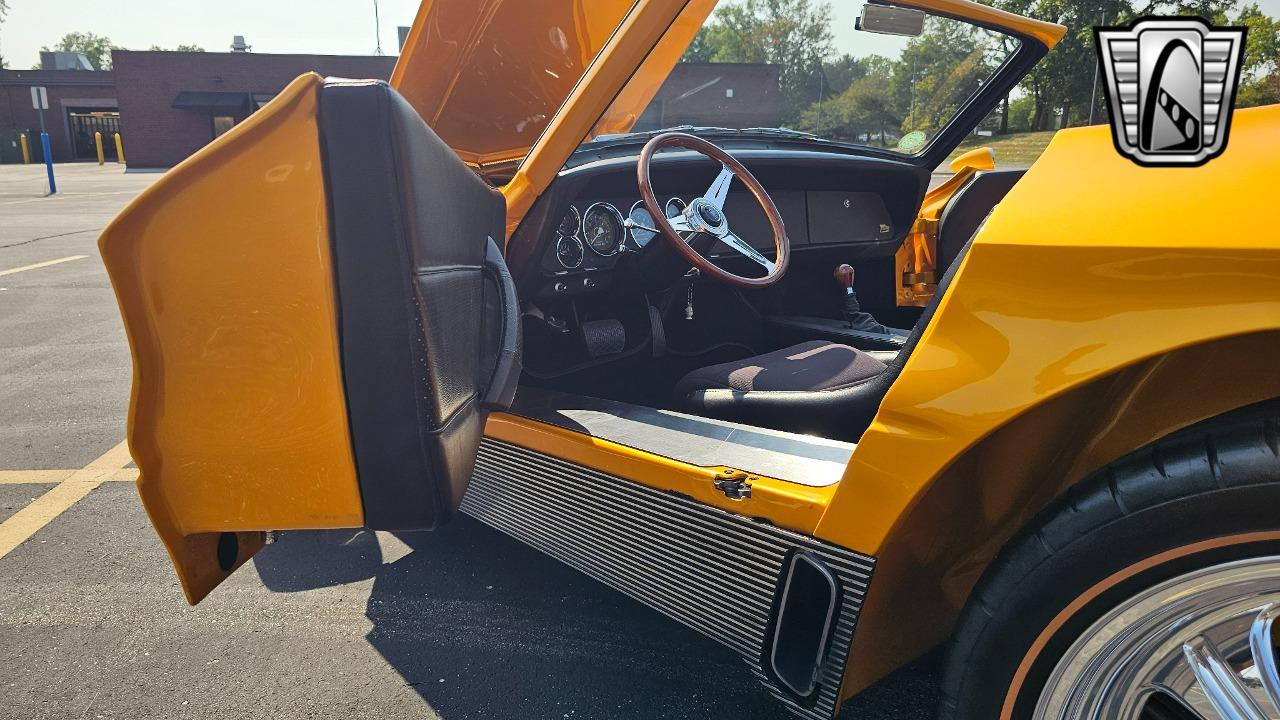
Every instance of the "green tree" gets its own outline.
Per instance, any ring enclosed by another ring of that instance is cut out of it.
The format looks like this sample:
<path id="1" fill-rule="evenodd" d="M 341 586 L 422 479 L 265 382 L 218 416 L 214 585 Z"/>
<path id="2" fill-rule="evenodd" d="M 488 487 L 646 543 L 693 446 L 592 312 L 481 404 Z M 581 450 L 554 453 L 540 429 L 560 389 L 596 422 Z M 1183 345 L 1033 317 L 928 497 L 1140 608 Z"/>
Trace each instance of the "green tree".
<path id="1" fill-rule="evenodd" d="M 1029 129 L 1040 130 L 1086 123 L 1091 116 L 1095 122 L 1107 122 L 1105 96 L 1100 79 L 1095 83 L 1097 64 L 1092 28 L 1097 25 L 1122 26 L 1137 17 L 1148 15 L 1197 15 L 1216 25 L 1247 25 L 1249 29 L 1237 106 L 1280 102 L 1280 69 L 1277 64 L 1280 53 L 1280 23 L 1266 15 L 1255 5 L 1240 6 L 1237 0 L 995 0 L 996 7 L 1016 13 L 1063 24 L 1069 29 L 1062 40 L 1021 82 L 1021 94 L 1030 97 L 1034 108 Z"/>
<path id="2" fill-rule="evenodd" d="M 1025 95 L 1009 101 L 1007 128 L 1008 132 L 1026 132 L 1032 130 L 1032 124 L 1035 108 L 1035 100 L 1029 95 Z"/>
<path id="3" fill-rule="evenodd" d="M 908 43 L 899 60 L 893 67 L 890 90 L 902 115 L 904 132 L 915 130 L 935 131 L 953 117 L 962 103 L 979 89 L 982 82 L 991 75 L 998 59 L 1002 58 L 996 37 L 989 32 L 965 23 L 944 19 L 929 19 L 923 33 Z"/>
<path id="4" fill-rule="evenodd" d="M 9 8 L 8 7 L 7 0 L 0 0 L 0 25 L 2 25 L 6 17 Z M 7 62 L 3 56 L 3 52 L 0 52 L 0 69 L 5 69 L 7 66 Z"/>
<path id="5" fill-rule="evenodd" d="M 766 63 L 778 65 L 784 122 L 790 124 L 795 122 L 801 111 L 822 94 L 825 88 L 821 70 L 823 61 L 833 54 L 833 37 L 830 27 L 831 8 L 827 2 L 812 3 L 808 0 L 738 0 L 720 5 L 711 19 L 699 32 L 684 55 L 685 61 L 744 63 Z"/>
<path id="6" fill-rule="evenodd" d="M 124 49 L 114 44 L 109 38 L 90 33 L 73 32 L 65 34 L 53 49 L 59 51 L 78 52 L 85 55 L 95 70 L 111 70 L 111 51 L 115 49 Z M 50 47 L 43 47 L 42 51 L 49 51 Z"/>
<path id="7" fill-rule="evenodd" d="M 157 45 L 153 45 L 148 48 L 149 51 L 162 51 L 185 52 L 205 52 L 205 48 L 192 44 L 180 44 L 171 50 Z"/>
<path id="8" fill-rule="evenodd" d="M 801 129 L 828 137 L 865 142 L 876 140 L 883 146 L 888 144 L 890 131 L 896 137 L 903 120 L 890 91 L 890 73 L 882 67 L 879 72 L 869 72 L 854 80 L 838 94 L 822 102 L 816 102 L 802 113 L 798 124 Z"/>
<path id="9" fill-rule="evenodd" d="M 1241 82 L 1237 96 L 1237 106 L 1246 107 L 1280 102 L 1280 20 L 1266 16 L 1257 5 L 1249 5 L 1241 10 L 1233 23 L 1248 27 L 1245 55 L 1243 59 Z"/>
<path id="10" fill-rule="evenodd" d="M 709 29 L 705 26 L 699 30 L 681 57 L 681 62 L 698 62 L 702 63 L 711 62 L 716 49 L 709 37 Z"/>
<path id="11" fill-rule="evenodd" d="M 997 7 L 1020 14 L 1065 25 L 1069 29 L 1058 45 L 1028 73 L 1021 83 L 1021 91 L 1032 98 L 1033 111 L 1030 130 L 1049 130 L 1057 117 L 1063 126 L 1088 122 L 1091 113 L 1096 123 L 1105 121 L 1105 99 L 1099 83 L 1099 92 L 1094 93 L 1094 77 L 1098 62 L 1093 40 L 1093 27 L 1099 25 L 1117 25 L 1128 22 L 1135 16 L 1130 0 L 997 0 Z M 1090 113 L 1090 99 L 1095 103 Z"/>
<path id="12" fill-rule="evenodd" d="M 821 70 L 825 84 L 826 94 L 833 96 L 841 93 L 856 80 L 866 75 L 867 71 L 863 59 L 848 54 L 844 54 L 824 62 Z"/>

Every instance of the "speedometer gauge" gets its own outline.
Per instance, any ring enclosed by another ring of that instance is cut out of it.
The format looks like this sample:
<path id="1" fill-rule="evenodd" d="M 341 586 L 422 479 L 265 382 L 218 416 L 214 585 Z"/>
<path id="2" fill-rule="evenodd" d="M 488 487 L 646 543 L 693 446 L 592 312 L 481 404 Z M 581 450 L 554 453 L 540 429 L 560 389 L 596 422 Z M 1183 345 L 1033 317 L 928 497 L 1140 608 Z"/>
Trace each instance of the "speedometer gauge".
<path id="1" fill-rule="evenodd" d="M 656 236 L 654 220 L 644 205 L 642 201 L 638 201 L 631 206 L 628 217 L 633 225 L 629 228 L 629 233 L 633 242 L 637 248 L 642 249 Z"/>
<path id="2" fill-rule="evenodd" d="M 621 214 L 613 205 L 606 203 L 596 203 L 588 208 L 583 216 L 583 231 L 584 239 L 594 252 L 603 256 L 610 256 L 618 253 L 623 233 L 623 220 Z"/>
<path id="3" fill-rule="evenodd" d="M 567 237 L 572 236 L 577 234 L 581 224 L 581 218 L 577 209 L 570 204 L 556 231 L 561 235 Z"/>

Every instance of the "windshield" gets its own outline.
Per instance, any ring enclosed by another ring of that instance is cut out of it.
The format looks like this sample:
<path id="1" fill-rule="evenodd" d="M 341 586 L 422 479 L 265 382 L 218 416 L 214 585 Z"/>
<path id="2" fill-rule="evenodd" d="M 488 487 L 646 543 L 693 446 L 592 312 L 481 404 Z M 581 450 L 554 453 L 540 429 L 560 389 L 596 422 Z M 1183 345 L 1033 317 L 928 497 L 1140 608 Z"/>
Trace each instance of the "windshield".
<path id="1" fill-rule="evenodd" d="M 904 154 L 918 154 L 1019 46 L 1019 40 L 960 20 L 925 14 L 919 33 L 908 36 L 883 34 L 856 28 L 865 3 L 858 0 L 722 0 L 705 20 L 675 64 L 667 58 L 665 80 L 659 87 L 650 80 L 663 57 L 653 55 L 596 126 L 595 136 L 626 132 L 646 132 L 682 126 L 724 128 L 752 133 L 771 128 L 807 133 L 826 141 L 885 148 Z"/>

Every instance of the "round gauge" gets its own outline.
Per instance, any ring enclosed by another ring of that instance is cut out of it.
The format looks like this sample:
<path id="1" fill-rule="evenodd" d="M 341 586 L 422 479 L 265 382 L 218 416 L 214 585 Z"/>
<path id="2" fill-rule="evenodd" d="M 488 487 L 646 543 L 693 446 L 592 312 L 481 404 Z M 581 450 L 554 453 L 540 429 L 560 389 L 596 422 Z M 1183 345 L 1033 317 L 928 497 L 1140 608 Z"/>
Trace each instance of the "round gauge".
<path id="1" fill-rule="evenodd" d="M 583 216 L 583 234 L 585 242 L 599 255 L 610 256 L 618 252 L 623 236 L 623 220 L 621 214 L 613 205 L 606 203 L 597 203 L 587 208 Z"/>
<path id="2" fill-rule="evenodd" d="M 669 219 L 682 213 L 687 206 L 687 203 L 678 197 L 671 197 L 666 203 L 664 207 L 664 211 Z"/>
<path id="3" fill-rule="evenodd" d="M 571 235 L 558 237 L 556 248 L 556 259 L 565 269 L 576 269 L 582 265 L 584 258 L 584 248 L 581 240 Z"/>
<path id="4" fill-rule="evenodd" d="M 657 234 L 654 230 L 645 228 L 655 228 L 654 221 L 652 216 L 641 201 L 637 201 L 630 209 L 628 218 L 635 224 L 628 230 L 633 242 L 637 248 L 643 249 Z"/>
<path id="5" fill-rule="evenodd" d="M 581 224 L 581 218 L 578 210 L 570 204 L 559 225 L 556 231 L 563 236 L 570 236 L 577 235 Z"/>

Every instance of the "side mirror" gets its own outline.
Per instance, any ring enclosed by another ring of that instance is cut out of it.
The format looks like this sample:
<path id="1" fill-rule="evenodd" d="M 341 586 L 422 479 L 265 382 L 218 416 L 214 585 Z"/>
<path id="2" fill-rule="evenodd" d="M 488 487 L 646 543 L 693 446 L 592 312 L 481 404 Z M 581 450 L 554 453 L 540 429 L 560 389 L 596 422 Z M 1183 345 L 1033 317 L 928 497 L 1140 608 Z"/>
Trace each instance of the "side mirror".
<path id="1" fill-rule="evenodd" d="M 985 171 L 994 170 L 996 165 L 994 148 L 989 147 L 981 147 L 962 154 L 949 163 L 949 167 L 952 171 L 957 173 L 966 168 L 976 171 Z"/>
<path id="2" fill-rule="evenodd" d="M 854 24 L 857 30 L 875 33 L 911 37 L 916 37 L 922 34 L 926 13 L 919 10 L 867 3 Z"/>

